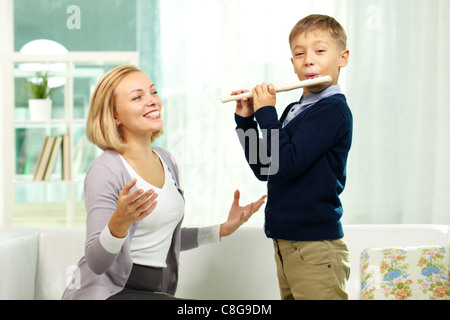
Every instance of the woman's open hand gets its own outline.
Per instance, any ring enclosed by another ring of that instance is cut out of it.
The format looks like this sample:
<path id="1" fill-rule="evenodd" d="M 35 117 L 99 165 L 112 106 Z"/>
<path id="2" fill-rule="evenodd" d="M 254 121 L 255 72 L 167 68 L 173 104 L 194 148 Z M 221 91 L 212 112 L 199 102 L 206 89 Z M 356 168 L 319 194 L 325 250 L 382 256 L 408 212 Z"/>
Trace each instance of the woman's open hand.
<path id="1" fill-rule="evenodd" d="M 237 189 L 234 194 L 234 199 L 229 213 L 228 220 L 220 226 L 220 236 L 223 237 L 231 235 L 234 232 L 243 224 L 248 221 L 253 214 L 258 211 L 265 202 L 266 195 L 262 196 L 258 201 L 254 202 L 243 207 L 239 205 L 240 193 Z"/>
<path id="2" fill-rule="evenodd" d="M 117 238 L 123 238 L 127 236 L 129 227 L 133 223 L 141 220 L 148 216 L 155 208 L 157 203 L 156 199 L 158 195 L 156 194 L 154 190 L 148 190 L 145 194 L 142 188 L 131 193 L 130 192 L 136 183 L 136 179 L 132 179 L 134 180 L 126 184 L 120 192 L 116 210 L 111 218 L 108 226 L 112 235 Z"/>

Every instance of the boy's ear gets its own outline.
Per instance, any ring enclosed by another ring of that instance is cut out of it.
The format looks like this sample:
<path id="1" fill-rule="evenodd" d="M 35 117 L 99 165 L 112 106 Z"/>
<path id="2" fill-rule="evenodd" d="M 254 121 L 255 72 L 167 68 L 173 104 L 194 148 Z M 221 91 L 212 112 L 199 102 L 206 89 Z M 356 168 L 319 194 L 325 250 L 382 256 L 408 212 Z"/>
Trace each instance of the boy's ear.
<path id="1" fill-rule="evenodd" d="M 339 67 L 341 68 L 347 66 L 349 58 L 349 55 L 350 53 L 348 49 L 343 51 L 342 50 L 340 57 L 341 55 L 340 63 Z"/>

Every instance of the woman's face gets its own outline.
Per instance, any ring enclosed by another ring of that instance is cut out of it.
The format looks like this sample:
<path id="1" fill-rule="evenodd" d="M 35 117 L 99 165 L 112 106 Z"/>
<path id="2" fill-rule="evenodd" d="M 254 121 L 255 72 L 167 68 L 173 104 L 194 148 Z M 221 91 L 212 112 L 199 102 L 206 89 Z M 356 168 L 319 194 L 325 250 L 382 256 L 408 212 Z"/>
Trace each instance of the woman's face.
<path id="1" fill-rule="evenodd" d="M 136 71 L 129 74 L 122 79 L 115 90 L 115 120 L 120 129 L 123 139 L 128 142 L 134 137 L 146 136 L 145 138 L 151 137 L 151 134 L 163 129 L 163 123 L 161 115 L 162 107 L 162 100 L 158 95 L 156 87 L 148 77 L 144 73 Z"/>

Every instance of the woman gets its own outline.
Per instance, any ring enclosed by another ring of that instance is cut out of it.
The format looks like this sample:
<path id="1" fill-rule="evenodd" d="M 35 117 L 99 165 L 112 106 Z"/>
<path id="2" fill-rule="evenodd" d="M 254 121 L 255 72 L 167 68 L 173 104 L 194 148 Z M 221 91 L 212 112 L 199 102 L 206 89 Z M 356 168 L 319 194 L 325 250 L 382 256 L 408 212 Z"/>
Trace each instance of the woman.
<path id="1" fill-rule="evenodd" d="M 174 299 L 178 277 L 178 262 L 180 250 L 187 250 L 206 243 L 219 242 L 220 238 L 232 234 L 262 206 L 265 196 L 253 203 L 244 207 L 239 207 L 239 191 L 235 192 L 234 199 L 227 221 L 221 225 L 201 228 L 181 228 L 184 212 L 183 192 L 180 188 L 177 167 L 171 154 L 161 148 L 152 146 L 152 142 L 163 133 L 162 102 L 152 81 L 142 72 L 134 66 L 121 66 L 110 71 L 101 79 L 93 95 L 87 121 L 86 132 L 88 139 L 105 152 L 93 162 L 86 175 L 85 182 L 85 198 L 87 213 L 85 256 L 81 259 L 73 276 L 72 283 L 65 291 L 62 299 Z"/>

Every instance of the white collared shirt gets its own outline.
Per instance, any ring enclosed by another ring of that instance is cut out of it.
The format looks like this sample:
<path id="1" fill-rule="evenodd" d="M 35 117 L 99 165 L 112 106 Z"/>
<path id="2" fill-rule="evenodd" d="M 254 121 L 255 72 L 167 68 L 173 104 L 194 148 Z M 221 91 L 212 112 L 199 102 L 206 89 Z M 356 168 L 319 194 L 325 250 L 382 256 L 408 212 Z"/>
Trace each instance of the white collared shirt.
<path id="1" fill-rule="evenodd" d="M 341 93 L 340 85 L 335 85 L 326 88 L 326 89 L 318 93 L 310 93 L 303 95 L 298 104 L 296 104 L 290 109 L 288 114 L 283 124 L 283 128 L 291 121 L 300 114 L 307 109 L 312 106 L 319 101 L 330 96 Z"/>

